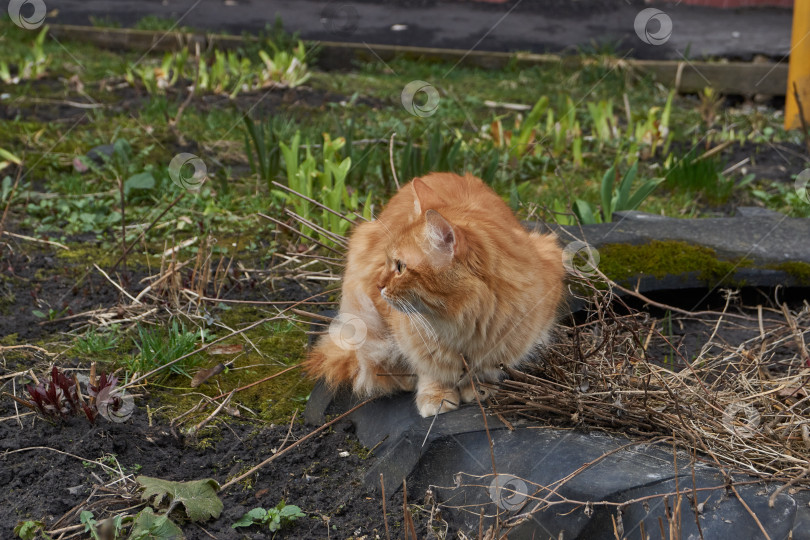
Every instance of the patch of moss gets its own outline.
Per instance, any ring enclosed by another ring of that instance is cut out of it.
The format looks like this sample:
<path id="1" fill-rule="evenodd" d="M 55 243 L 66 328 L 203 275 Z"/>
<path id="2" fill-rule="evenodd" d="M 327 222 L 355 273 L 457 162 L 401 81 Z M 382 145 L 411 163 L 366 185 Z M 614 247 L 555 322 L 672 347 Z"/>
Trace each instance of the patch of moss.
<path id="1" fill-rule="evenodd" d="M 608 244 L 599 248 L 600 261 L 599 266 L 600 270 L 613 280 L 619 282 L 626 281 L 637 276 L 650 275 L 660 279 L 668 275 L 682 275 L 696 272 L 700 280 L 713 283 L 734 284 L 732 277 L 737 268 L 753 266 L 749 259 L 721 260 L 713 249 L 701 246 L 695 246 L 679 241 L 653 241 L 643 245 Z"/>
<path id="2" fill-rule="evenodd" d="M 365 460 L 372 456 L 371 449 L 368 448 L 359 443 L 360 442 L 356 440 L 352 439 L 345 442 L 349 447 L 349 451 L 354 454 L 358 456 L 360 459 Z"/>
<path id="3" fill-rule="evenodd" d="M 769 265 L 768 268 L 785 272 L 796 279 L 800 285 L 806 286 L 810 286 L 810 264 L 804 262 L 794 261 L 790 261 L 777 264 Z"/>
<path id="4" fill-rule="evenodd" d="M 296 365 L 303 359 L 307 344 L 306 334 L 294 324 L 285 323 L 263 325 L 249 333 L 250 340 L 259 350 L 240 355 L 233 368 L 227 369 L 213 380 L 196 389 L 212 397 L 249 385 Z M 298 368 L 284 374 L 240 391 L 234 395 L 234 401 L 253 411 L 262 420 L 272 423 L 288 423 L 296 408 L 300 416 L 313 385 Z M 161 407 L 160 415 L 171 419 L 194 407 L 200 401 L 199 393 L 190 390 L 188 380 L 178 376 L 173 376 L 166 380 L 163 390 L 155 392 Z M 268 316 L 255 306 L 240 307 L 223 312 L 222 322 L 232 328 Z M 229 361 L 234 357 L 213 355 L 207 357 L 201 368 L 210 368 Z M 188 424 L 192 425 L 206 417 L 211 411 L 207 408 L 188 420 Z M 232 340 L 226 340 L 222 345 L 245 343 L 241 338 L 237 337 Z M 155 390 L 158 385 L 151 385 Z"/>
<path id="5" fill-rule="evenodd" d="M 68 244 L 69 250 L 57 250 L 56 255 L 60 260 L 80 265 L 91 265 L 94 263 L 98 265 L 102 268 L 109 268 L 118 261 L 121 251 L 120 247 L 104 249 L 90 242 L 86 243 L 73 242 Z M 140 250 L 135 249 L 127 255 L 127 263 L 130 268 L 140 266 L 145 268 L 148 267 L 150 262 L 146 255 L 135 252 Z"/>
<path id="6" fill-rule="evenodd" d="M 263 357 L 254 351 L 239 360 L 238 366 L 251 366 L 245 369 L 231 370 L 227 381 L 222 381 L 223 391 L 228 391 L 228 387 L 238 388 L 268 377 L 297 364 L 303 360 L 306 350 L 307 339 L 305 333 L 294 325 L 286 323 L 274 325 L 265 325 L 259 328 L 265 334 L 257 338 L 251 335 L 251 340 L 257 345 Z M 264 420 L 274 423 L 287 423 L 295 410 L 300 414 L 306 404 L 306 399 L 313 386 L 300 369 L 294 369 L 284 374 L 241 391 L 238 394 L 241 403 L 254 411 Z"/>

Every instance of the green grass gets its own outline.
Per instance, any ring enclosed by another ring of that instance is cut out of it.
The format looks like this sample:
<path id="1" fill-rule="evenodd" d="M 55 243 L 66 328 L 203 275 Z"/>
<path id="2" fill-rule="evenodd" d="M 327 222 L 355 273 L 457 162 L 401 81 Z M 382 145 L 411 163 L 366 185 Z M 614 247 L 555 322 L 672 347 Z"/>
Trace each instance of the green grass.
<path id="1" fill-rule="evenodd" d="M 138 352 L 135 356 L 125 359 L 126 368 L 130 374 L 137 373 L 141 375 L 156 369 L 165 368 L 155 374 L 157 378 L 165 377 L 171 373 L 190 378 L 189 370 L 197 366 L 201 360 L 198 355 L 194 355 L 169 366 L 168 364 L 194 351 L 200 336 L 200 331 L 188 331 L 174 319 L 169 326 L 153 328 L 138 325 L 137 336 L 133 340 Z"/>
<path id="2" fill-rule="evenodd" d="M 639 179 L 668 178 L 638 209 L 672 216 L 699 217 L 710 206 L 734 201 L 755 202 L 795 215 L 810 213 L 788 189 L 781 190 L 775 179 L 761 178 L 749 185 L 715 174 L 724 164 L 709 159 L 696 162 L 694 157 L 725 140 L 769 143 L 798 140 L 798 133 L 784 133 L 777 111 L 752 113 L 728 108 L 718 110 L 717 130 L 705 127 L 697 99 L 671 95 L 648 79 L 617 66 L 606 50 L 585 57 L 584 67 L 572 62 L 490 71 L 446 63 L 395 59 L 386 64 L 365 63 L 348 72 L 313 72 L 307 86 L 339 97 L 321 103 L 295 99 L 269 110 L 253 109 L 253 124 L 278 128 L 264 155 L 249 135 L 243 112 L 258 102 L 271 102 L 261 90 L 232 101 L 222 95 L 215 106 L 198 99 L 191 101 L 174 130 L 168 126 L 187 96 L 183 83 L 164 95 L 150 94 L 136 79 L 125 92 L 137 105 L 121 110 L 121 90 L 111 92 L 109 82 L 122 81 L 129 65 L 158 66 L 164 56 L 131 52 L 113 53 L 70 41 L 60 45 L 46 38 L 41 48 L 48 59 L 45 80 L 26 80 L 1 87 L 13 99 L 85 100 L 63 81 L 78 75 L 89 98 L 111 107 L 84 111 L 87 120 L 47 123 L 25 114 L 0 122 L 0 146 L 20 156 L 29 168 L 21 189 L 71 196 L 54 201 L 25 197 L 26 226 L 61 239 L 73 234 L 95 232 L 106 247 L 115 248 L 120 228 L 120 205 L 116 183 L 146 172 L 153 176 L 154 187 L 130 193 L 126 205 L 126 224 L 150 222 L 182 191 L 168 180 L 168 165 L 178 148 L 177 133 L 207 165 L 211 181 L 200 192 L 187 194 L 164 218 L 170 225 L 147 235 L 146 244 L 160 245 L 168 233 L 181 237 L 192 232 L 189 221 L 206 230 L 239 235 L 250 222 L 251 233 L 271 228 L 244 218 L 258 211 L 276 212 L 286 201 L 267 186 L 270 179 L 286 182 L 284 157 L 273 153 L 278 141 L 289 145 L 295 132 L 312 145 L 323 144 L 323 134 L 347 140 L 335 158 L 352 160 L 345 186 L 379 207 L 394 192 L 386 141 L 394 131 L 399 144 L 394 160 L 401 181 L 434 169 L 469 170 L 488 180 L 517 211 L 525 215 L 535 206 L 543 219 L 556 219 L 550 211 L 567 212 L 576 199 L 591 201 L 600 212 L 600 179 L 613 164 L 624 171 L 637 162 Z M 422 118 L 409 114 L 399 102 L 404 85 L 422 79 L 439 90 L 439 103 L 434 115 Z M 0 44 L 9 65 L 25 61 L 37 34 L 25 32 L 6 21 L 0 24 Z M 102 163 L 92 173 L 76 174 L 71 163 L 96 145 L 125 142 L 130 150 L 114 163 Z M 672 150 L 662 143 L 650 153 L 641 140 L 646 125 L 666 109 Z M 538 117 L 485 105 L 487 100 L 535 105 L 543 95 L 548 100 Z M 264 36 L 280 47 L 293 47 L 294 40 L 272 27 Z M 522 142 L 518 151 L 494 137 L 493 126 Z M 270 50 L 269 41 L 245 47 L 241 54 L 258 62 L 258 50 Z M 141 22 L 143 28 L 164 29 L 169 21 L 150 19 Z M 314 160 L 323 162 L 321 150 L 312 148 Z M 623 109 L 625 93 L 631 110 Z M 130 230 L 131 241 L 140 231 Z"/>
<path id="3" fill-rule="evenodd" d="M 86 357 L 95 358 L 116 349 L 119 343 L 121 337 L 119 333 L 118 328 L 114 326 L 103 330 L 92 327 L 85 334 L 76 340 L 73 347 L 76 354 Z"/>

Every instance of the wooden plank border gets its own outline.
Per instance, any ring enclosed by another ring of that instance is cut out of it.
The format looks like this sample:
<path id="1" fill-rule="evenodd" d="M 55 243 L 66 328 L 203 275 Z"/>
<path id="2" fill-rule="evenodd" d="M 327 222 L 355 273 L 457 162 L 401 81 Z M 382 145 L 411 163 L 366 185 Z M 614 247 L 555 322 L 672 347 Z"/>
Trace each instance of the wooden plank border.
<path id="1" fill-rule="evenodd" d="M 662 61 L 626 59 L 620 62 L 642 73 L 650 73 L 663 85 L 677 89 L 680 93 L 697 93 L 709 85 L 721 93 L 748 95 L 758 94 L 782 96 L 786 93 L 788 66 L 787 62 L 772 63 Z M 429 61 L 463 62 L 467 65 L 489 69 L 502 69 L 508 65 L 523 67 L 564 63 L 573 67 L 582 65 L 582 58 L 547 54 L 494 52 L 350 43 L 319 41 L 316 65 L 323 69 L 349 69 L 356 61 L 367 62 L 404 57 Z M 55 24 L 49 26 L 49 32 L 58 39 L 91 43 L 100 47 L 115 50 L 136 50 L 144 52 L 166 52 L 199 45 L 203 51 L 212 48 L 231 49 L 244 45 L 245 40 L 255 38 L 208 33 L 167 32 L 112 28 L 102 28 Z"/>

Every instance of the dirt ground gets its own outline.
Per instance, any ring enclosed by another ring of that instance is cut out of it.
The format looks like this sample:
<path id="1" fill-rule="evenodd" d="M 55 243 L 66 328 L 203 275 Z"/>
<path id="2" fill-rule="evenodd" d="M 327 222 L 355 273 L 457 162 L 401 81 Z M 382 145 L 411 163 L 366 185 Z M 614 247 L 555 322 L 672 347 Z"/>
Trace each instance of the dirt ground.
<path id="1" fill-rule="evenodd" d="M 118 424 L 99 419 L 98 425 L 92 427 L 81 417 L 61 426 L 53 426 L 29 416 L 22 418 L 22 427 L 13 420 L 0 423 L 0 451 L 6 453 L 0 460 L 0 481 L 5 487 L 0 504 L 0 530 L 3 538 L 12 538 L 12 529 L 18 521 L 29 518 L 45 520 L 50 526 L 66 516 L 58 525 L 67 526 L 78 522 L 74 507 L 84 502 L 95 484 L 111 480 L 103 469 L 85 464 L 102 456 L 114 455 L 126 474 L 138 474 L 180 481 L 209 477 L 223 482 L 227 477 L 267 458 L 273 448 L 278 448 L 287 434 L 289 426 L 264 427 L 233 423 L 221 431 L 221 438 L 202 450 L 160 422 L 150 426 L 144 407 L 126 423 Z M 284 536 L 292 538 L 325 538 L 331 534 L 338 538 L 368 535 L 372 538 L 384 531 L 381 496 L 365 488 L 361 480 L 365 462 L 354 453 L 342 458 L 339 453 L 357 448 L 350 423 L 336 424 L 332 431 L 302 445 L 259 473 L 248 491 L 238 486 L 221 496 L 225 508 L 219 520 L 201 524 L 187 524 L 183 527 L 188 540 L 237 537 L 230 525 L 251 509 L 257 507 L 273 508 L 281 499 L 297 505 L 309 515 L 285 531 Z M 388 497 L 389 528 L 402 521 L 402 494 Z M 112 510 L 128 507 L 126 498 L 118 498 L 115 502 L 101 503 L 103 507 Z M 247 538 L 265 538 L 266 532 L 255 526 L 244 530 Z M 313 428 L 299 425 L 293 428 L 290 443 Z M 5 399 L 0 410 L 3 417 L 15 414 L 13 408 Z"/>
<path id="2" fill-rule="evenodd" d="M 0 401 L 0 483 L 6 487 L 0 500 L 0 538 L 12 538 L 14 525 L 26 519 L 43 520 L 51 529 L 78 523 L 78 512 L 71 512 L 85 501 L 94 487 L 112 480 L 103 468 L 90 463 L 105 456 L 113 456 L 129 480 L 139 474 L 180 481 L 212 477 L 221 483 L 269 457 L 273 449 L 280 448 L 290 429 L 288 425 L 266 425 L 249 421 L 227 421 L 214 436 L 201 440 L 186 437 L 159 415 L 148 415 L 162 405 L 150 396 L 137 397 L 135 414 L 124 423 L 113 423 L 99 417 L 94 426 L 80 416 L 58 426 L 42 421 L 6 397 Z M 238 484 L 222 496 L 224 511 L 219 520 L 200 525 L 187 523 L 183 529 L 189 540 L 237 537 L 230 525 L 253 507 L 273 507 L 281 500 L 297 505 L 308 515 L 283 533 L 287 538 L 374 537 L 384 531 L 381 496 L 363 485 L 361 478 L 366 467 L 365 452 L 356 440 L 351 423 L 339 423 L 311 441 L 307 441 L 254 476 L 249 490 Z M 64 265 L 45 252 L 18 253 L 3 259 L 3 273 L 15 278 L 4 280 L 5 292 L 18 299 L 10 308 L 10 316 L 0 317 L 0 336 L 16 333 L 25 342 L 68 330 L 70 321 L 45 324 L 31 314 L 32 296 L 43 298 L 51 305 L 65 306 L 71 314 L 102 305 L 115 305 L 119 296 L 104 280 L 89 276 L 81 286 L 75 287 L 77 270 Z M 13 374 L 48 362 L 40 355 L 5 353 L 0 372 L 0 391 L 13 392 Z M 90 499 L 97 504 L 96 511 L 122 509 L 132 505 L 124 491 L 107 494 L 109 500 Z M 389 528 L 402 524 L 402 494 L 388 494 L 387 509 Z M 296 422 L 289 435 L 287 446 L 315 428 Z M 59 359 L 59 365 L 69 370 L 82 359 L 68 355 Z M 230 297 L 255 298 L 262 296 L 255 290 L 234 290 Z M 256 527 L 243 530 L 246 538 L 265 538 L 267 533 Z M 304 292 L 291 285 L 285 294 L 300 297 Z M 130 274 L 130 281 L 137 282 L 135 273 Z"/>

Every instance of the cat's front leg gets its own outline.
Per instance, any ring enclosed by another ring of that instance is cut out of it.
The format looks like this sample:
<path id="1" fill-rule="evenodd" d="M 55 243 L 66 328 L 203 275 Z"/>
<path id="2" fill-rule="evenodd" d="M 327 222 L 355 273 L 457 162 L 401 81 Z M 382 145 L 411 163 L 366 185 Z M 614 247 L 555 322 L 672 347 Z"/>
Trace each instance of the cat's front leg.
<path id="1" fill-rule="evenodd" d="M 501 370 L 496 368 L 479 371 L 475 373 L 473 377 L 474 385 L 470 383 L 470 375 L 466 374 L 460 381 L 458 386 L 462 403 L 468 403 L 476 401 L 476 391 L 478 395 L 478 400 L 483 401 L 489 398 L 494 392 L 488 388 L 483 386 L 482 383 L 494 383 L 499 381 L 501 377 Z"/>
<path id="2" fill-rule="evenodd" d="M 449 385 L 443 382 L 425 375 L 420 375 L 417 382 L 416 405 L 420 416 L 427 417 L 457 409 L 460 404 L 460 399 L 459 392 L 453 384 Z"/>
<path id="3" fill-rule="evenodd" d="M 353 382 L 353 389 L 356 394 L 365 396 L 386 395 L 402 391 L 410 392 L 416 389 L 417 376 L 411 373 L 408 365 L 398 360 L 399 353 L 393 344 L 385 340 L 376 340 L 365 344 L 364 349 L 358 352 L 359 368 Z"/>

